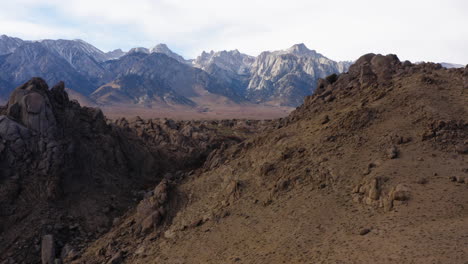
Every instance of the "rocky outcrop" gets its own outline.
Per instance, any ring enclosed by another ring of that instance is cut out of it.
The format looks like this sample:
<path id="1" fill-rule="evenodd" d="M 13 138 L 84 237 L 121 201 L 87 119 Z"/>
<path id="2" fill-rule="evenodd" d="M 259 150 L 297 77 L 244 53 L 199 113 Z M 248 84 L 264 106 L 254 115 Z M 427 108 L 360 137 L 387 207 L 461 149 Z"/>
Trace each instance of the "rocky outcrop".
<path id="1" fill-rule="evenodd" d="M 274 121 L 246 120 L 180 121 L 182 120 L 158 119 L 144 119 L 137 117 L 133 119 L 128 119 L 123 118 L 115 120 L 114 124 L 132 133 L 145 140 L 149 145 L 161 147 L 168 156 L 175 157 L 180 165 L 187 168 L 194 168 L 203 164 L 203 162 L 221 148 L 236 144 L 244 140 L 251 135 L 255 133 L 273 128 Z"/>
<path id="2" fill-rule="evenodd" d="M 135 231 L 138 233 L 146 233 L 150 232 L 159 225 L 165 215 L 167 208 L 165 208 L 169 198 L 169 192 L 170 184 L 166 178 L 159 183 L 149 197 L 142 200 L 138 205 L 136 211 L 136 218 L 138 229 Z"/>
<path id="3" fill-rule="evenodd" d="M 53 138 L 56 133 L 57 125 L 54 113 L 53 114 L 52 104 L 49 100 L 47 93 L 49 92 L 47 84 L 38 79 L 33 79 L 33 81 L 29 82 L 22 86 L 14 90 L 7 105 L 6 115 L 18 121 L 29 129 L 46 137 Z M 63 92 L 65 84 L 61 83 L 52 90 L 54 94 L 57 93 Z"/>
<path id="4" fill-rule="evenodd" d="M 80 215 L 83 225 L 92 233 L 108 225 L 105 208 L 109 202 L 98 193 L 112 189 L 118 193 L 140 188 L 144 182 L 157 182 L 162 176 L 157 177 L 164 162 L 156 150 L 150 150 L 141 139 L 114 126 L 107 124 L 104 116 L 99 109 L 87 108 L 69 100 L 64 88 L 64 83 L 59 83 L 50 90 L 45 80 L 34 78 L 14 90 L 6 106 L 0 110 L 0 206 L 0 223 L 3 239 L 0 243 L 0 259 L 6 258 L 6 254 L 27 262 L 40 256 L 39 252 L 33 250 L 34 239 L 46 230 L 61 243 L 72 241 L 72 237 L 66 236 L 77 227 L 64 228 L 59 226 L 52 230 L 45 226 L 54 226 L 57 222 L 64 223 L 63 216 L 76 214 L 83 205 L 88 204 L 88 212 Z M 21 239 L 26 247 L 32 246 L 29 254 L 14 255 L 14 249 L 8 247 L 10 239 Z M 119 213 L 115 210 L 125 204 L 128 199 L 117 198 L 113 200 L 114 215 Z M 19 235 L 15 230 L 18 224 L 27 230 Z M 43 213 L 48 215 L 44 222 L 36 223 Z M 71 204 L 64 208 L 54 207 L 61 203 Z M 19 216 L 22 220 L 19 224 L 16 220 Z M 95 197 L 101 197 L 97 203 Z M 79 193 L 87 193 L 86 197 Z"/>

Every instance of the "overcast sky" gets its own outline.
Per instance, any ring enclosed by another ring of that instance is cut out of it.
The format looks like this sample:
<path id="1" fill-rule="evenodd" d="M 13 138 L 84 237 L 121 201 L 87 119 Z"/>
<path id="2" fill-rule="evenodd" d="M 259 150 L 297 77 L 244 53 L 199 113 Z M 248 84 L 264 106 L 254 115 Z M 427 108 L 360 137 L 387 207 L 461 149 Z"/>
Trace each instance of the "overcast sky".
<path id="1" fill-rule="evenodd" d="M 106 51 L 121 48 L 125 50 L 137 46 L 151 47 L 159 43 L 166 43 L 172 49 L 187 58 L 194 58 L 204 50 L 237 49 L 247 54 L 256 55 L 262 51 L 284 49 L 296 43 L 302 43 L 332 59 L 339 60 L 353 60 L 366 53 L 396 53 L 402 60 L 446 62 L 468 64 L 468 0 L 393 0 L 389 1 L 373 0 L 239 0 L 232 1 L 220 0 L 17 0 L 0 0 L 0 33 L 27 39 L 60 38 L 73 39 L 80 38 Z"/>

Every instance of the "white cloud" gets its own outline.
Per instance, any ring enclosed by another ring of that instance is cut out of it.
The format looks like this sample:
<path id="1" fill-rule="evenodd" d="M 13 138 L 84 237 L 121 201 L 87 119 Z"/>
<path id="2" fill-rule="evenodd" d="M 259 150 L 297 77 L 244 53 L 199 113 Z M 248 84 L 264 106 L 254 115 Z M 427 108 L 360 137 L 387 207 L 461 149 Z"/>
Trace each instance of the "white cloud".
<path id="1" fill-rule="evenodd" d="M 74 29 L 66 28 L 62 28 L 57 26 L 45 25 L 25 21 L 7 20 L 0 19 L 0 33 L 8 35 L 28 39 L 39 39 L 56 38 L 58 35 L 62 38 L 73 39 L 80 38 L 80 36 L 86 36 L 78 30 Z"/>
<path id="2" fill-rule="evenodd" d="M 459 63 L 468 63 L 468 54 L 466 50 L 468 43 L 468 4 L 462 0 L 400 0 L 386 1 L 364 0 L 347 1 L 287 0 L 241 0 L 233 1 L 211 0 L 119 0 L 17 0 L 14 4 L 0 3 L 0 32 L 14 35 L 32 38 L 56 37 L 83 38 L 101 48 L 108 49 L 120 47 L 129 48 L 136 45 L 151 46 L 159 42 L 164 42 L 187 57 L 194 57 L 203 50 L 237 49 L 255 55 L 262 51 L 285 48 L 302 41 L 308 46 L 334 59 L 351 60 L 367 52 L 396 53 L 401 59 L 444 61 Z M 2 21 L 9 21 L 6 25 Z"/>

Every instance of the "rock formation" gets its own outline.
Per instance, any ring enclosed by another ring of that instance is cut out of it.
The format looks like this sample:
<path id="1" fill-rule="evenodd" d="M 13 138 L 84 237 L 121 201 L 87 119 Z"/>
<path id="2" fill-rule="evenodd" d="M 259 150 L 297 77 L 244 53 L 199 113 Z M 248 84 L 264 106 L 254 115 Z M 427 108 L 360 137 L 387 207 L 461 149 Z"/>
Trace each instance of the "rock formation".
<path id="1" fill-rule="evenodd" d="M 94 199 L 104 201 L 108 199 L 99 194 L 98 190 L 111 190 L 123 192 L 147 182 L 157 182 L 162 160 L 156 158 L 158 154 L 148 149 L 143 142 L 135 137 L 123 137 L 125 133 L 107 123 L 105 118 L 99 109 L 81 107 L 75 102 L 69 100 L 64 88 L 64 83 L 59 83 L 50 90 L 43 79 L 34 78 L 14 90 L 6 106 L 0 110 L 0 181 L 1 225 L 3 239 L 0 244 L 3 259 L 12 248 L 8 243 L 13 239 L 19 239 L 24 247 L 33 242 L 46 225 L 52 225 L 67 215 L 79 214 L 88 229 L 93 232 L 107 225 L 104 215 L 95 211 L 104 205 Z M 36 251 L 17 256 L 17 261 L 26 262 L 38 256 Z M 27 228 L 28 232 L 18 233 L 15 229 L 17 218 L 23 219 L 22 226 Z M 87 203 L 93 203 L 88 212 L 82 214 L 77 212 Z M 114 209 L 122 206 L 128 198 L 114 200 Z M 58 205 L 62 203 L 72 203 L 64 209 Z M 53 231 L 62 239 L 60 232 L 61 228 Z M 78 195 L 81 193 L 94 193 L 87 196 Z M 46 219 L 41 220 L 44 214 L 49 215 Z M 33 224 L 36 220 L 42 222 Z"/>
<path id="2" fill-rule="evenodd" d="M 125 263 L 159 262 L 164 263 L 229 263 L 234 262 L 257 263 L 411 263 L 464 263 L 468 253 L 458 246 L 466 243 L 465 228 L 468 202 L 466 176 L 468 171 L 465 148 L 468 144 L 468 103 L 464 69 L 447 69 L 433 63 L 415 64 L 400 61 L 396 56 L 368 54 L 362 57 L 346 73 L 321 79 L 317 84 L 317 92 L 287 118 L 273 121 L 268 129 L 231 146 L 221 146 L 210 154 L 203 166 L 188 172 L 167 176 L 167 180 L 145 196 L 138 207 L 113 225 L 108 233 L 88 245 L 76 263 L 104 263 L 117 253 Z"/>
<path id="3" fill-rule="evenodd" d="M 130 208 L 145 197 L 146 190 L 166 178 L 172 182 L 181 179 L 193 169 L 201 166 L 211 151 L 222 146 L 236 144 L 257 131 L 258 127 L 269 127 L 268 122 L 252 121 L 247 120 L 201 121 L 145 120 L 138 118 L 131 120 L 121 119 L 113 121 L 107 120 L 99 109 L 80 106 L 77 102 L 70 101 L 62 81 L 50 89 L 45 81 L 39 78 L 33 78 L 13 91 L 5 107 L 0 107 L 0 234 L 0 262 L 35 263 L 42 257 L 46 263 L 57 260 L 70 261 L 77 258 L 85 245 L 102 234 Z M 159 216 L 148 217 L 145 212 L 144 231 L 150 230 L 164 213 L 159 211 Z M 155 192 L 159 207 L 164 204 L 158 187 Z"/>

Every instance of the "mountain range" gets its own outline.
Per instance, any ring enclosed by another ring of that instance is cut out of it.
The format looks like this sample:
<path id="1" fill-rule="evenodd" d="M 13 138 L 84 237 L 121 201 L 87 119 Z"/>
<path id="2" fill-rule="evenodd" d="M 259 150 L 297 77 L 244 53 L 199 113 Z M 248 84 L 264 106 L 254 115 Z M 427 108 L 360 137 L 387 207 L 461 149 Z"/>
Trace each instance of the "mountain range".
<path id="1" fill-rule="evenodd" d="M 0 38 L 0 99 L 4 100 L 12 90 L 33 76 L 40 76 L 49 83 L 65 82 L 71 97 L 76 98 L 83 104 L 91 104 L 107 107 L 128 105 L 133 106 L 142 106 L 146 108 L 159 107 L 166 108 L 182 106 L 188 109 L 210 105 L 265 105 L 295 107 L 302 103 L 304 96 L 312 94 L 316 87 L 316 80 L 329 75 L 346 71 L 352 62 L 336 62 L 307 47 L 303 44 L 297 44 L 285 50 L 263 52 L 258 56 L 250 56 L 235 50 L 230 51 L 204 52 L 195 59 L 188 60 L 169 49 L 166 44 L 159 44 L 152 48 L 137 47 L 125 52 L 120 49 L 109 52 L 104 52 L 82 40 L 48 40 L 28 41 L 3 35 Z"/>

